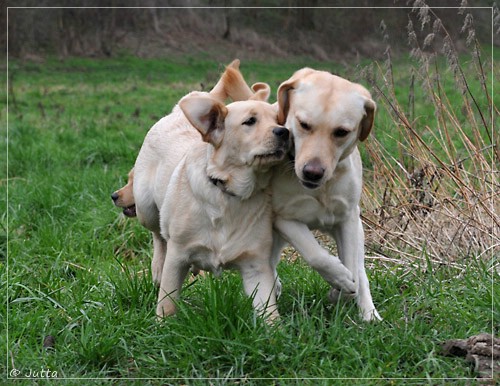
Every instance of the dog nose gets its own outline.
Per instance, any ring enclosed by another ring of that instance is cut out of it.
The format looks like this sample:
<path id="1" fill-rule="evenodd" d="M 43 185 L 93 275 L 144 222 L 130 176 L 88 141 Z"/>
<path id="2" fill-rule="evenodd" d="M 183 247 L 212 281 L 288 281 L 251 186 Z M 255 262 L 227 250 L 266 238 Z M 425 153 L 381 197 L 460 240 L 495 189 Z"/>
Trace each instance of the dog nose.
<path id="1" fill-rule="evenodd" d="M 274 135 L 284 140 L 287 140 L 289 137 L 289 130 L 284 127 L 275 127 L 273 130 Z"/>
<path id="2" fill-rule="evenodd" d="M 116 192 L 114 192 L 111 196 L 112 200 L 115 201 L 119 198 L 119 194 Z"/>
<path id="3" fill-rule="evenodd" d="M 308 180 L 308 181 L 315 182 L 319 181 L 324 175 L 325 170 L 322 166 L 320 162 L 317 160 L 310 161 L 312 162 L 306 164 L 303 169 L 303 174 L 304 178 Z"/>

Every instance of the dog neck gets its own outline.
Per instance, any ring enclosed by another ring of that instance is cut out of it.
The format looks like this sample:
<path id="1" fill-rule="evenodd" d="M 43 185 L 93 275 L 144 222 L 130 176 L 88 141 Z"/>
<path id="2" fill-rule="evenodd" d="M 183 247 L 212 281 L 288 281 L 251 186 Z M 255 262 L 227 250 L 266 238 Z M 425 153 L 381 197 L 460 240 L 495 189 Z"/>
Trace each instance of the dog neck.
<path id="1" fill-rule="evenodd" d="M 207 145 L 206 174 L 210 182 L 218 188 L 225 194 L 231 197 L 237 197 L 243 200 L 247 199 L 254 195 L 261 184 L 259 175 L 255 175 L 253 170 L 247 166 L 238 166 L 229 164 L 225 159 L 219 159 L 214 153 L 213 146 Z"/>
<path id="2" fill-rule="evenodd" d="M 232 197 L 236 197 L 236 194 L 235 194 L 228 189 L 226 183 L 227 181 L 209 176 L 209 181 L 218 188 L 224 193 Z"/>

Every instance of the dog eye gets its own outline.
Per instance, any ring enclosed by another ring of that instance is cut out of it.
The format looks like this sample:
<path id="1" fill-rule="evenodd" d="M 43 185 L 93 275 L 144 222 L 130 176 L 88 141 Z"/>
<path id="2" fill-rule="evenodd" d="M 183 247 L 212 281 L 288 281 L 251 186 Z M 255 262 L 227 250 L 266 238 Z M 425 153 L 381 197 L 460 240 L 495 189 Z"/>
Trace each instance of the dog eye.
<path id="1" fill-rule="evenodd" d="M 249 118 L 241 124 L 245 125 L 250 126 L 251 126 L 255 124 L 257 120 L 255 117 L 251 117 Z"/>
<path id="2" fill-rule="evenodd" d="M 300 126 L 305 130 L 307 131 L 311 130 L 311 126 L 308 124 L 304 122 L 300 121 L 299 122 Z"/>
<path id="3" fill-rule="evenodd" d="M 334 130 L 333 135 L 337 138 L 342 138 L 348 135 L 349 133 L 349 131 L 345 129 L 341 128 L 337 128 L 339 129 Z"/>

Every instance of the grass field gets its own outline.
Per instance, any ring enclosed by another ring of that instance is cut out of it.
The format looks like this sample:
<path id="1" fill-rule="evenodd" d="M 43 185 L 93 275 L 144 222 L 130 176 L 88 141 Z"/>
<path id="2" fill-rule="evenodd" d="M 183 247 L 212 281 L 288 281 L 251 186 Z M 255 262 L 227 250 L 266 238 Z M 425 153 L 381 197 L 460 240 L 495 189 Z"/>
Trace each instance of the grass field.
<path id="1" fill-rule="evenodd" d="M 278 306 L 283 320 L 274 328 L 254 319 L 250 300 L 244 297 L 239 275 L 227 272 L 219 280 L 208 276 L 186 284 L 178 315 L 159 323 L 154 315 L 157 292 L 152 283 L 149 269 L 152 250 L 150 235 L 135 220 L 123 218 L 111 202 L 110 193 L 124 184 L 147 130 L 188 91 L 213 86 L 222 68 L 221 64 L 197 58 L 145 60 L 127 57 L 105 60 L 71 59 L 61 62 L 51 58 L 42 64 L 9 61 L 8 176 L 1 181 L 2 201 L 8 192 L 8 210 L 2 214 L 0 270 L 2 291 L 8 298 L 1 305 L 1 347 L 7 347 L 7 358 L 0 362 L 0 373 L 7 374 L 19 369 L 18 379 L 32 371 L 49 370 L 70 384 L 79 384 L 78 378 L 94 378 L 97 385 L 112 377 L 117 385 L 132 377 L 137 384 L 205 384 L 210 377 L 212 384 L 246 383 L 251 384 L 286 384 L 332 384 L 336 381 L 310 378 L 350 378 L 349 384 L 395 384 L 448 384 L 468 384 L 475 375 L 464 359 L 440 356 L 440 342 L 453 338 L 465 338 L 483 331 L 498 333 L 500 292 L 492 280 L 498 280 L 491 247 L 497 242 L 495 237 L 482 237 L 482 243 L 460 255 L 447 256 L 434 249 L 427 253 L 425 243 L 410 246 L 391 244 L 393 253 L 381 253 L 374 238 L 370 240 L 367 263 L 374 301 L 385 321 L 365 325 L 352 304 L 331 305 L 326 299 L 328 285 L 300 259 L 285 256 L 278 269 L 284 287 Z M 278 84 L 304 65 L 328 69 L 362 82 L 358 69 L 297 60 L 289 63 L 242 62 L 242 71 L 249 82 L 267 81 L 275 92 Z M 379 112 L 376 129 L 368 152 L 361 144 L 368 177 L 381 168 L 372 155 L 379 148 L 396 157 L 405 152 L 389 107 L 378 93 Z M 413 71 L 406 59 L 394 63 L 396 99 L 405 104 L 408 99 L 408 75 Z M 414 119 L 424 125 L 433 126 L 434 108 L 416 86 Z M 443 92 L 461 109 L 462 92 L 454 87 L 451 73 Z M 466 157 L 469 150 L 454 136 L 456 151 Z M 479 79 L 470 82 L 475 95 L 482 93 Z M 365 193 L 365 204 L 374 216 L 376 206 Z M 368 179 L 368 188 L 384 189 Z M 435 151 L 447 153 L 437 141 Z M 494 233 L 495 222 L 484 220 Z"/>

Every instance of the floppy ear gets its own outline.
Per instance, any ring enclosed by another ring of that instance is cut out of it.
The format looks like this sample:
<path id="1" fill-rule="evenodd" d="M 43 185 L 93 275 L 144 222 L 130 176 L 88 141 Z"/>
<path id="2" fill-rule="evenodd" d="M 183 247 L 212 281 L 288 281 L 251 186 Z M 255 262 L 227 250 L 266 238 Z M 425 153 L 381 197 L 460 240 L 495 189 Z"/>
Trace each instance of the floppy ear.
<path id="1" fill-rule="evenodd" d="M 361 122 L 361 125 L 359 139 L 360 141 L 364 141 L 368 136 L 373 127 L 376 108 L 376 103 L 371 99 L 366 99 L 364 106 L 365 114 Z"/>
<path id="2" fill-rule="evenodd" d="M 294 89 L 295 80 L 290 81 L 290 80 L 281 84 L 278 90 L 278 97 L 277 95 L 278 103 L 278 125 L 285 125 L 290 106 L 289 97 L 289 92 Z"/>
<path id="3" fill-rule="evenodd" d="M 259 82 L 252 85 L 251 87 L 252 91 L 253 89 L 254 95 L 249 98 L 251 100 L 255 100 L 267 102 L 269 98 L 271 93 L 271 89 L 269 85 L 267 83 Z"/>
<path id="4" fill-rule="evenodd" d="M 290 105 L 290 97 L 289 93 L 295 88 L 300 80 L 315 72 L 313 69 L 306 67 L 297 71 L 293 74 L 291 78 L 281 84 L 278 90 L 278 124 L 285 125 Z"/>
<path id="5" fill-rule="evenodd" d="M 228 112 L 226 107 L 220 102 L 207 96 L 189 96 L 182 99 L 179 103 L 181 109 L 191 124 L 199 131 L 202 136 L 203 141 L 210 143 L 215 147 L 219 147 L 222 141 L 224 130 L 224 124 L 225 118 Z"/>

